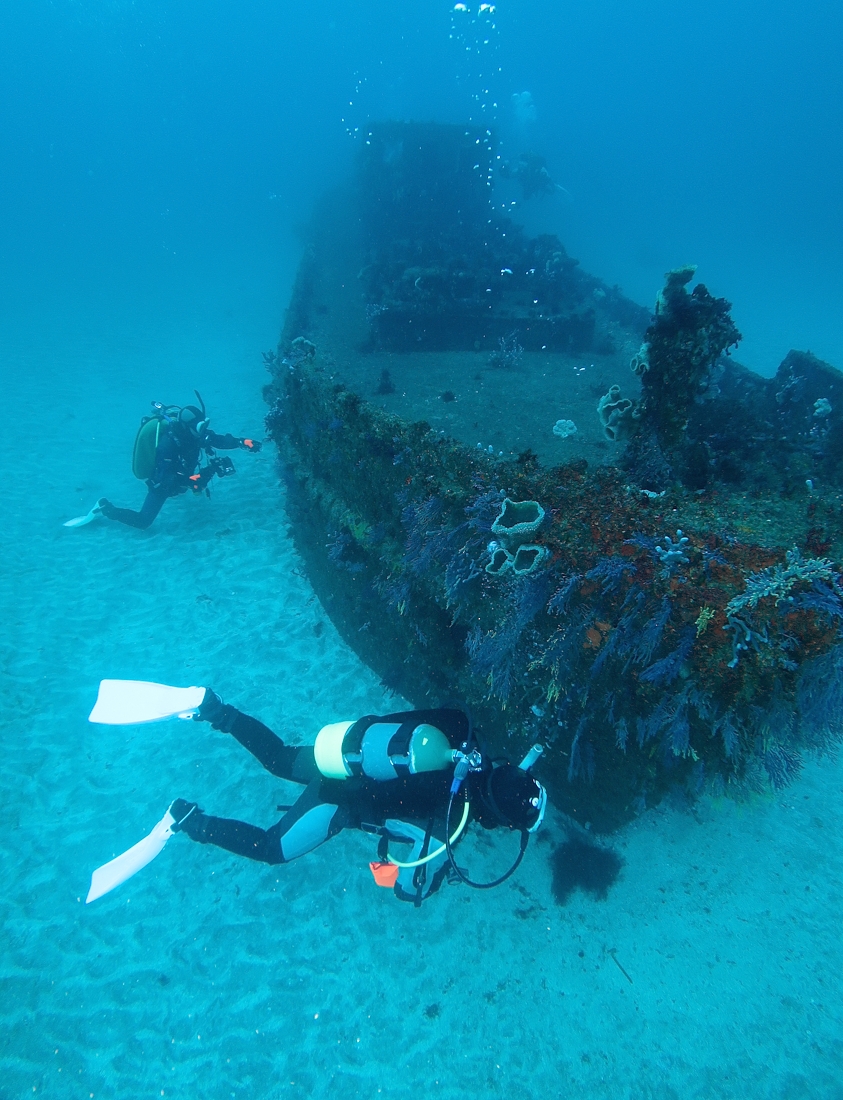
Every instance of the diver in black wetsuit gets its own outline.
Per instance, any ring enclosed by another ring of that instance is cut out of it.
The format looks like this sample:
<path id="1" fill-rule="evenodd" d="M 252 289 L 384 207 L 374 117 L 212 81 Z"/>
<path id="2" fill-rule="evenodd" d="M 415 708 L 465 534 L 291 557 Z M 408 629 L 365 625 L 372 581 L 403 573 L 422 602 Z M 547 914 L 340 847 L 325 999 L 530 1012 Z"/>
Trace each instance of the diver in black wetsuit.
<path id="1" fill-rule="evenodd" d="M 285 863 L 308 852 L 348 827 L 380 835 L 379 863 L 370 864 L 378 884 L 393 886 L 398 897 L 418 903 L 439 887 L 447 873 L 473 886 L 494 886 L 509 876 L 521 860 L 529 835 L 540 827 L 546 806 L 546 792 L 527 770 L 541 750 L 537 746 L 520 767 L 485 761 L 478 750 L 472 751 L 472 734 L 467 714 L 455 709 L 404 712 L 324 726 L 313 746 L 289 747 L 261 722 L 225 704 L 209 688 L 195 717 L 234 737 L 273 775 L 305 785 L 305 790 L 277 823 L 266 830 L 244 822 L 207 815 L 195 804 L 179 798 L 170 806 L 174 832 L 184 832 L 194 841 L 213 845 L 267 864 Z M 470 818 L 486 828 L 504 827 L 521 831 L 521 850 L 512 868 L 496 882 L 475 883 L 454 863 L 452 848 Z M 411 842 L 413 851 L 400 862 L 386 851 L 391 842 Z"/>
<path id="2" fill-rule="evenodd" d="M 182 408 L 155 405 L 156 416 L 145 419 L 136 441 L 134 465 L 136 476 L 146 477 L 147 497 L 139 511 L 117 507 L 103 497 L 95 508 L 106 518 L 140 529 L 147 529 L 154 521 L 167 499 L 187 492 L 202 493 L 215 475 L 222 477 L 235 472 L 230 459 L 216 457 L 213 451 L 240 449 L 255 453 L 261 449 L 261 441 L 219 434 L 210 430 L 205 410 L 189 405 Z M 155 440 L 146 447 L 147 472 L 138 472 L 138 452 L 144 430 L 150 426 L 155 432 Z M 201 465 L 203 454 L 208 461 Z"/>

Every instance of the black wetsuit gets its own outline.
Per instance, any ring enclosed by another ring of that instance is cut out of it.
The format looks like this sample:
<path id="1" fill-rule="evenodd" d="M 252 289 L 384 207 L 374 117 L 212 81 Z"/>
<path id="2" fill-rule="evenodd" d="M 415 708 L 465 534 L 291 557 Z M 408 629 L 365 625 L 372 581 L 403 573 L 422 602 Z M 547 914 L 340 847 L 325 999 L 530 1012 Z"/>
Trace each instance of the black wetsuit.
<path id="1" fill-rule="evenodd" d="M 200 439 L 184 425 L 172 422 L 162 426 L 156 452 L 156 462 L 152 477 L 147 480 L 147 497 L 139 511 L 116 507 L 110 503 L 102 509 L 106 517 L 140 529 L 147 529 L 157 516 L 167 499 L 184 493 L 191 489 L 201 492 L 213 476 L 213 467 L 205 467 L 199 481 L 190 481 L 198 468 L 202 451 L 212 453 L 213 449 L 228 450 L 241 448 L 241 440 L 229 434 L 221 435 L 206 429 Z"/>
<path id="2" fill-rule="evenodd" d="M 236 854 L 270 864 L 282 864 L 306 853 L 348 827 L 375 833 L 402 835 L 384 827 L 389 820 L 408 823 L 422 832 L 430 851 L 442 841 L 453 773 L 449 770 L 408 775 L 387 781 L 377 781 L 361 776 L 338 780 L 323 777 L 316 766 L 313 746 L 289 747 L 262 723 L 226 704 L 212 722 L 213 727 L 232 734 L 272 775 L 306 785 L 306 789 L 278 822 L 266 830 L 238 820 L 210 816 L 196 808 L 180 826 L 194 841 L 213 844 Z M 469 734 L 468 718 L 462 711 L 440 709 L 366 717 L 358 722 L 430 724 L 441 730 L 455 748 L 466 741 Z M 438 887 L 446 870 L 444 855 L 431 868 L 406 876 L 395 892 L 411 901 L 419 899 Z M 472 807 L 472 816 L 486 828 L 499 824 L 490 818 L 479 795 L 480 780 L 469 774 L 465 788 Z M 459 795 L 451 823 L 452 832 L 459 821 L 464 803 Z"/>

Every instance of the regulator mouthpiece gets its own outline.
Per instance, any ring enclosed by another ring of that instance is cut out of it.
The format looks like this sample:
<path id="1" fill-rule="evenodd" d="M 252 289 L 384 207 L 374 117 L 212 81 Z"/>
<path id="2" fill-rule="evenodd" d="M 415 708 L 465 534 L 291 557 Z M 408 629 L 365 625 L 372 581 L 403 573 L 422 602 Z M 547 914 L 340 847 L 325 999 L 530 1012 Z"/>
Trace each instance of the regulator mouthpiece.
<path id="1" fill-rule="evenodd" d="M 519 765 L 520 770 L 527 771 L 533 766 L 543 753 L 543 746 L 537 743 L 533 745 Z"/>

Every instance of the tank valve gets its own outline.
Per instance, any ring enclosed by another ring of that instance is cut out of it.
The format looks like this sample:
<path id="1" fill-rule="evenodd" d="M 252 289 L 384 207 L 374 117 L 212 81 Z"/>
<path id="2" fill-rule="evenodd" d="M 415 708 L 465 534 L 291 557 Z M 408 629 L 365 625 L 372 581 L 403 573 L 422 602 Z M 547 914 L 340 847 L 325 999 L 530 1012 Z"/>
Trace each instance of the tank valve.
<path id="1" fill-rule="evenodd" d="M 468 773 L 482 770 L 482 756 L 478 750 L 466 753 L 457 749 L 454 754 L 455 769 L 450 791 L 452 797 L 458 792 Z"/>

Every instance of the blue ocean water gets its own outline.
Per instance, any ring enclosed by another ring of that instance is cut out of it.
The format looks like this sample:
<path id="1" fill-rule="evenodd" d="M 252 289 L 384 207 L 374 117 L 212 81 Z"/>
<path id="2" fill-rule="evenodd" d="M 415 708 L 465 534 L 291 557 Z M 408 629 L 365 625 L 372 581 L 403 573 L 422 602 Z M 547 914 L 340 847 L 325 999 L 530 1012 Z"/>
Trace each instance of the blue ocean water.
<path id="1" fill-rule="evenodd" d="M 294 740 L 307 741 L 323 722 L 396 704 L 332 631 L 293 553 L 271 455 L 245 456 L 211 501 L 172 501 L 147 535 L 95 526 L 68 533 L 60 525 L 106 492 L 121 503 L 140 502 L 127 455 L 138 418 L 152 399 L 185 403 L 199 387 L 220 431 L 260 432 L 263 351 L 276 343 L 313 201 L 344 176 L 371 119 L 487 120 L 507 157 L 535 149 L 563 190 L 515 208 L 532 232 L 556 232 L 584 267 L 648 305 L 669 268 L 691 262 L 713 293 L 728 297 L 745 338 L 736 358 L 766 375 L 796 346 L 843 368 L 843 233 L 838 205 L 843 183 L 843 16 L 838 5 L 594 3 L 501 0 L 494 11 L 436 2 L 334 4 L 37 0 L 3 9 L 0 41 L 0 333 L 7 439 L 2 488 L 2 1019 L 0 1096 L 104 1097 L 436 1096 L 829 1097 L 841 1095 L 840 765 L 815 765 L 781 800 L 743 807 L 702 804 L 695 817 L 665 806 L 616 840 L 625 868 L 606 900 L 579 890 L 563 908 L 554 901 L 547 844 L 533 848 L 516 885 L 486 896 L 444 892 L 418 912 L 370 886 L 366 838 L 343 837 L 280 874 L 174 841 L 150 869 L 97 906 L 83 906 L 90 869 L 141 838 L 177 794 L 268 824 L 283 792 L 226 741 L 182 725 L 104 733 L 85 721 L 102 676 L 208 683 Z"/>

